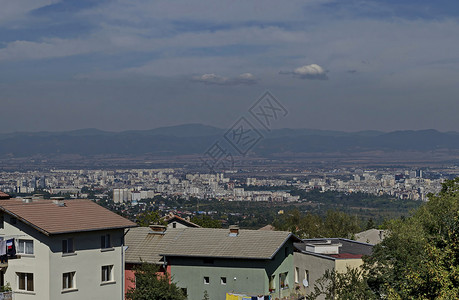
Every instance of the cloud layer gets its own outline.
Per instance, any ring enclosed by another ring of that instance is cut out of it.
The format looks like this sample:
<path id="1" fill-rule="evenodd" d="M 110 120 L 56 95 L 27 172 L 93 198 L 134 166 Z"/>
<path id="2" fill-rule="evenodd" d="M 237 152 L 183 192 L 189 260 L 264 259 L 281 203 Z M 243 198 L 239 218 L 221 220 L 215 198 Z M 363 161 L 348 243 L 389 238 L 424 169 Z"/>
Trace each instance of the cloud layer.
<path id="1" fill-rule="evenodd" d="M 267 0 L 218 2 L 210 0 L 187 1 L 109 0 L 102 1 L 38 0 L 5 1 L 0 12 L 0 68 L 7 71 L 0 73 L 0 131 L 69 129 L 87 127 L 111 129 L 149 128 L 177 123 L 198 122 L 225 127 L 246 110 L 247 101 L 256 99 L 263 91 L 269 90 L 278 96 L 292 112 L 281 126 L 288 127 L 338 128 L 344 130 L 433 128 L 458 131 L 457 113 L 459 109 L 457 79 L 459 75 L 459 12 L 459 3 L 450 0 L 420 1 L 296 0 L 282 2 Z"/>
<path id="2" fill-rule="evenodd" d="M 234 77 L 230 78 L 221 76 L 214 74 L 204 74 L 200 76 L 192 76 L 192 80 L 196 82 L 200 82 L 205 84 L 224 85 L 252 85 L 257 83 L 257 80 L 253 74 L 249 73 L 244 73 Z"/>
<path id="3" fill-rule="evenodd" d="M 294 76 L 302 79 L 321 80 L 328 80 L 326 73 L 322 67 L 316 64 L 309 64 L 311 65 L 306 65 L 296 68 L 292 71 L 289 71 L 285 72 L 281 71 L 280 74 L 286 74 L 286 75 L 290 74 Z"/>

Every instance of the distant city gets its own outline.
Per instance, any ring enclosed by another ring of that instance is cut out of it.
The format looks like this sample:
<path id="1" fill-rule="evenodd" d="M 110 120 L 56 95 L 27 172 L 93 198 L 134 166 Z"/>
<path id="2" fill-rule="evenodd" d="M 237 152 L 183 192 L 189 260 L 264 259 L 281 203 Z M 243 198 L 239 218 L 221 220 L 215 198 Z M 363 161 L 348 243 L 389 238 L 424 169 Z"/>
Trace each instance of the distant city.
<path id="1" fill-rule="evenodd" d="M 300 201 L 299 196 L 293 196 L 278 187 L 294 188 L 302 190 L 338 191 L 350 193 L 359 192 L 377 195 L 389 195 L 395 198 L 422 201 L 428 201 L 428 194 L 438 192 L 444 179 L 456 177 L 459 173 L 459 166 L 452 166 L 439 169 L 369 169 L 352 168 L 303 170 L 294 173 L 290 171 L 266 172 L 256 176 L 244 170 L 213 174 L 189 172 L 183 169 L 129 169 L 107 170 L 61 170 L 14 172 L 0 172 L 0 190 L 11 194 L 24 195 L 40 192 L 47 192 L 56 196 L 66 196 L 70 198 L 87 198 L 92 196 L 94 200 L 101 199 L 109 200 L 115 203 L 128 203 L 135 205 L 146 199 L 151 199 L 159 195 L 164 197 L 177 196 L 187 199 L 194 197 L 198 199 L 219 199 L 229 201 L 252 201 L 293 202 Z M 89 194 L 88 189 L 98 193 Z"/>

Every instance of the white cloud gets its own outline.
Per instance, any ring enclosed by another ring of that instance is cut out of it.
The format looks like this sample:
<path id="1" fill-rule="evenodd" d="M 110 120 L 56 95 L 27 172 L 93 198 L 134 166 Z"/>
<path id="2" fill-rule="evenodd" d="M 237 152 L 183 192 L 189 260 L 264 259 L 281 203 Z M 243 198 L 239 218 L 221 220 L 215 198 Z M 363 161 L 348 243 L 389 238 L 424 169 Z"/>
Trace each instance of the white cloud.
<path id="1" fill-rule="evenodd" d="M 257 80 L 253 74 L 249 73 L 244 73 L 232 78 L 220 76 L 212 73 L 208 74 L 204 74 L 199 76 L 193 76 L 192 79 L 193 81 L 200 82 L 205 84 L 222 85 L 249 85 L 256 84 Z"/>
<path id="2" fill-rule="evenodd" d="M 323 80 L 327 80 L 328 78 L 326 74 L 326 71 L 320 66 L 316 64 L 309 64 L 311 65 L 306 65 L 296 68 L 292 71 L 284 72 L 281 71 L 280 74 L 290 74 L 296 77 L 298 77 L 302 79 Z"/>

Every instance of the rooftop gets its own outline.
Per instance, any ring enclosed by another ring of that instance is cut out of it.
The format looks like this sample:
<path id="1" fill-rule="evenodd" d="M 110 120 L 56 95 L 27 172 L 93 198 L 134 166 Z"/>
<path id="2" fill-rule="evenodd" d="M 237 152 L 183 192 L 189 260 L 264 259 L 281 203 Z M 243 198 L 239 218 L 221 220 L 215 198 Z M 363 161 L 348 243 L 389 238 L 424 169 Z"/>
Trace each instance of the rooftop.
<path id="1" fill-rule="evenodd" d="M 249 230 L 240 229 L 237 234 L 230 234 L 230 229 L 196 228 L 184 228 L 182 229 L 168 229 L 168 231 L 177 230 L 181 231 L 173 238 L 173 243 L 169 243 L 161 254 L 168 256 L 204 257 L 217 258 L 231 258 L 254 259 L 272 259 L 285 242 L 291 238 L 295 241 L 300 241 L 298 238 L 289 232 L 283 231 L 271 231 Z"/>
<path id="2" fill-rule="evenodd" d="M 372 253 L 373 245 L 352 240 L 341 238 L 322 238 L 320 239 L 306 239 L 301 243 L 295 243 L 294 245 L 296 249 L 304 253 L 309 254 L 320 256 L 324 256 L 333 259 L 350 259 L 361 258 L 365 255 L 371 255 Z M 328 245 L 331 246 L 336 246 L 338 249 L 338 253 L 317 253 L 312 251 L 308 251 L 309 245 L 313 245 L 324 246 Z"/>
<path id="3" fill-rule="evenodd" d="M 1 191 L 0 192 L 0 199 L 8 199 L 11 197 L 9 195 Z"/>
<path id="4" fill-rule="evenodd" d="M 163 257 L 159 254 L 164 252 L 165 248 L 171 243 L 182 230 L 178 229 L 169 229 L 162 233 L 154 232 L 148 227 L 139 227 L 135 228 L 131 228 L 125 236 L 125 244 L 127 247 L 125 259 L 127 263 L 139 263 L 144 262 L 158 264 L 163 264 Z"/>
<path id="5" fill-rule="evenodd" d="M 67 200 L 43 200 L 43 199 L 26 202 L 21 199 L 10 199 L 6 200 L 0 200 L 0 210 L 15 217 L 39 231 L 47 235 L 75 232 L 125 228 L 138 226 L 136 224 L 104 208 L 90 200 L 83 199 Z"/>

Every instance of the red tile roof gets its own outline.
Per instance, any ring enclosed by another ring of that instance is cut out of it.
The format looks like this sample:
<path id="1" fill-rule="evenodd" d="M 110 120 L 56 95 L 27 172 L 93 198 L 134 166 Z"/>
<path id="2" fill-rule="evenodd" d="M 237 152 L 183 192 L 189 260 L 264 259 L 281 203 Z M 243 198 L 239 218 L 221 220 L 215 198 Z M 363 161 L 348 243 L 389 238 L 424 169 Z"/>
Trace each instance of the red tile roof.
<path id="1" fill-rule="evenodd" d="M 1 191 L 0 192 L 0 199 L 8 199 L 11 197 L 9 195 Z"/>
<path id="2" fill-rule="evenodd" d="M 109 229 L 118 229 L 132 227 L 136 227 L 136 224 L 102 207 L 90 200 L 79 199 L 71 200 L 60 200 L 61 206 L 52 200 L 35 200 L 30 203 L 26 203 L 21 199 L 11 199 L 7 200 L 0 200 L 0 209 L 47 235 L 75 232 L 100 230 Z"/>

